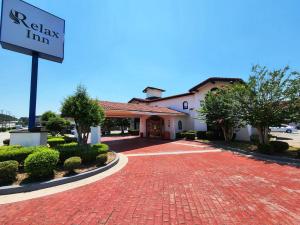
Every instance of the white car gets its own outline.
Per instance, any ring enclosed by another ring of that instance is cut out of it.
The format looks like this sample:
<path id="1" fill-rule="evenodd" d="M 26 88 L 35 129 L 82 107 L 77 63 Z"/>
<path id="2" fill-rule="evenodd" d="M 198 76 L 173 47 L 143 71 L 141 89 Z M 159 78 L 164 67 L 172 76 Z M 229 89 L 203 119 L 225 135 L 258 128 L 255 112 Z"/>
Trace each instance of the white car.
<path id="1" fill-rule="evenodd" d="M 278 127 L 270 127 L 270 131 L 275 132 L 282 132 L 291 133 L 295 131 L 295 128 L 293 126 L 287 125 L 282 125 Z"/>

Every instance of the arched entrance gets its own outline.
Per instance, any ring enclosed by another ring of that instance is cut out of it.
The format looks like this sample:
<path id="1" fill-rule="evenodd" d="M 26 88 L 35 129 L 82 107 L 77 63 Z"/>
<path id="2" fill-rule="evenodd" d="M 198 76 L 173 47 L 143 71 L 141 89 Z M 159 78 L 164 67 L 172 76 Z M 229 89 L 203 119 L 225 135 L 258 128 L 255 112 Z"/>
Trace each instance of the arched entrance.
<path id="1" fill-rule="evenodd" d="M 154 138 L 162 138 L 164 133 L 164 122 L 163 118 L 162 118 L 158 116 L 150 116 L 146 121 L 146 129 L 147 137 Z"/>

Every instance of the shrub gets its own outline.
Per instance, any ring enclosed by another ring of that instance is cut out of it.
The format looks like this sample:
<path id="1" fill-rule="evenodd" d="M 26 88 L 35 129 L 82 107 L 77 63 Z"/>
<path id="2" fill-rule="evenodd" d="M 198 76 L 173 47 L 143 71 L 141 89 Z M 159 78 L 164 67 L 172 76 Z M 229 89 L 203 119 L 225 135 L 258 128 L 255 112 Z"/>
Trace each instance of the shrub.
<path id="1" fill-rule="evenodd" d="M 139 134 L 139 130 L 134 130 L 130 129 L 129 131 L 128 129 L 128 134 L 138 136 Z"/>
<path id="2" fill-rule="evenodd" d="M 258 144 L 259 142 L 259 135 L 255 134 L 252 134 L 250 137 L 250 141 L 255 144 Z"/>
<path id="3" fill-rule="evenodd" d="M 272 154 L 273 152 L 273 148 L 271 144 L 258 144 L 258 151 L 264 154 Z"/>
<path id="4" fill-rule="evenodd" d="M 108 152 L 109 148 L 110 147 L 106 144 L 100 143 L 102 144 L 98 143 L 100 144 L 96 144 L 92 145 L 92 147 L 97 149 L 98 153 L 98 154 L 103 153 L 104 153 Z"/>
<path id="5" fill-rule="evenodd" d="M 25 163 L 24 166 L 25 170 L 31 177 L 40 178 L 44 178 L 53 175 L 53 171 L 55 167 L 59 160 L 59 152 L 54 150 L 46 148 L 42 150 L 34 153 L 30 155 L 25 159 Z"/>
<path id="6" fill-rule="evenodd" d="M 10 139 L 4 139 L 3 142 L 4 145 L 9 145 L 10 143 Z"/>
<path id="7" fill-rule="evenodd" d="M 109 146 L 105 144 L 96 144 L 91 146 L 89 145 L 80 145 L 77 143 L 67 143 L 69 144 L 57 145 L 56 148 L 60 153 L 60 161 L 63 162 L 68 158 L 72 157 L 73 156 L 78 156 L 82 158 L 83 163 L 89 163 L 95 161 L 97 156 L 98 155 L 102 153 L 107 153 L 108 149 L 109 151 Z"/>
<path id="8" fill-rule="evenodd" d="M 15 180 L 17 174 L 18 168 L 19 165 L 17 161 L 11 160 L 8 161 L 0 162 L 0 183 L 6 183 L 11 182 Z"/>
<path id="9" fill-rule="evenodd" d="M 66 144 L 58 145 L 54 148 L 57 149 L 59 151 L 60 155 L 59 154 L 60 159 L 60 163 L 61 161 L 62 163 L 67 159 L 74 156 L 80 156 L 80 148 L 78 147 L 78 143 L 68 143 Z"/>
<path id="10" fill-rule="evenodd" d="M 180 139 L 184 137 L 182 137 L 182 132 L 177 132 L 176 135 L 176 139 Z"/>
<path id="11" fill-rule="evenodd" d="M 193 132 L 186 132 L 185 134 L 185 138 L 188 140 L 195 140 L 196 134 Z"/>
<path id="12" fill-rule="evenodd" d="M 27 158 L 27 156 L 35 152 L 45 148 L 46 147 L 37 146 L 39 147 L 30 147 L 12 146 L 4 146 L 0 147 L 0 162 L 3 161 L 13 160 L 18 161 L 19 164 L 23 164 L 25 159 Z"/>
<path id="13" fill-rule="evenodd" d="M 197 138 L 200 139 L 207 139 L 206 132 L 207 131 L 197 131 L 196 134 Z"/>
<path id="14" fill-rule="evenodd" d="M 65 143 L 65 139 L 63 138 L 57 137 L 59 138 L 52 138 L 47 140 L 49 141 L 47 141 L 51 148 L 52 147 L 57 147 L 55 146 L 63 144 Z"/>
<path id="15" fill-rule="evenodd" d="M 99 154 L 96 158 L 97 165 L 102 166 L 100 165 L 104 165 L 107 161 L 108 158 L 107 153 L 101 153 L 103 154 Z"/>
<path id="16" fill-rule="evenodd" d="M 207 139 L 210 140 L 215 139 L 215 133 L 212 131 L 207 131 L 206 134 Z"/>
<path id="17" fill-rule="evenodd" d="M 65 143 L 68 143 L 77 142 L 77 138 L 75 137 L 64 136 L 63 139 L 64 137 Z"/>
<path id="18" fill-rule="evenodd" d="M 285 151 L 289 149 L 289 144 L 285 142 L 281 141 L 271 141 L 270 144 L 272 147 L 274 151 L 275 152 L 276 152 L 280 153 Z"/>
<path id="19" fill-rule="evenodd" d="M 79 168 L 82 162 L 81 158 L 79 157 L 74 156 L 76 157 L 71 157 L 65 160 L 64 163 L 64 168 L 70 172 L 74 171 L 75 169 Z"/>

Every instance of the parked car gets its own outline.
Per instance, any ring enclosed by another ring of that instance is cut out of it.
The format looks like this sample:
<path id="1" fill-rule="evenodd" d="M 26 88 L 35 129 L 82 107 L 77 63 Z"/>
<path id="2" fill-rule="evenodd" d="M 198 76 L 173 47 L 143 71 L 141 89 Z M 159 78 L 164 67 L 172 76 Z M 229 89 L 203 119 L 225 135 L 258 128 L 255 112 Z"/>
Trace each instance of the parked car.
<path id="1" fill-rule="evenodd" d="M 270 127 L 270 131 L 275 132 L 282 132 L 291 133 L 295 131 L 295 127 L 288 125 L 284 125 L 283 123 L 283 125 L 276 127 Z"/>

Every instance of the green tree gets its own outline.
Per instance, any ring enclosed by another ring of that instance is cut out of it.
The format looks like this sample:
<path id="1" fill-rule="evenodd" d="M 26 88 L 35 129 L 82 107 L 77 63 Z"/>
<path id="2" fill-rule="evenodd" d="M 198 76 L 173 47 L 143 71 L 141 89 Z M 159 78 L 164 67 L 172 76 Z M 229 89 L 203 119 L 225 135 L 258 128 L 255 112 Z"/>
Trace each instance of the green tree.
<path id="1" fill-rule="evenodd" d="M 78 135 L 78 141 L 82 144 L 86 144 L 88 139 L 88 135 L 90 132 L 90 127 L 99 125 L 103 122 L 104 118 L 104 112 L 102 108 L 99 104 L 98 101 L 90 98 L 85 87 L 79 85 L 76 90 L 74 95 L 67 97 L 62 104 L 61 113 L 62 111 L 62 117 L 66 117 L 73 118 L 75 123 L 76 128 Z"/>
<path id="2" fill-rule="evenodd" d="M 130 120 L 127 118 L 116 118 L 116 125 L 120 127 L 122 135 L 123 133 L 124 135 L 124 130 L 130 126 Z"/>
<path id="3" fill-rule="evenodd" d="M 238 84 L 230 86 L 212 91 L 208 92 L 204 100 L 201 104 L 202 107 L 198 110 L 199 114 L 199 119 L 205 119 L 208 125 L 216 126 L 221 128 L 225 139 L 225 141 L 231 141 L 233 137 L 234 130 L 242 126 L 243 124 L 242 118 L 240 114 L 240 109 L 241 105 L 239 101 L 237 100 L 236 96 L 236 92 Z"/>
<path id="4" fill-rule="evenodd" d="M 289 68 L 287 67 L 277 70 L 268 70 L 267 68 L 257 65 L 252 68 L 252 73 L 246 86 L 239 86 L 239 92 L 238 100 L 242 103 L 241 112 L 245 121 L 257 129 L 259 138 L 261 144 L 268 144 L 269 140 L 268 135 L 270 126 L 276 126 L 288 121 L 292 121 L 299 117 L 299 108 L 300 74 L 297 72 L 289 72 Z"/>
<path id="5" fill-rule="evenodd" d="M 62 132 L 69 124 L 70 123 L 63 118 L 59 117 L 51 117 L 46 124 L 46 128 L 51 132 L 53 136 L 57 134 L 58 133 L 62 133 Z"/>
<path id="6" fill-rule="evenodd" d="M 45 112 L 41 115 L 41 122 L 42 126 L 46 126 L 46 125 L 50 118 L 54 118 L 58 116 L 53 112 L 51 111 L 47 111 Z"/>

